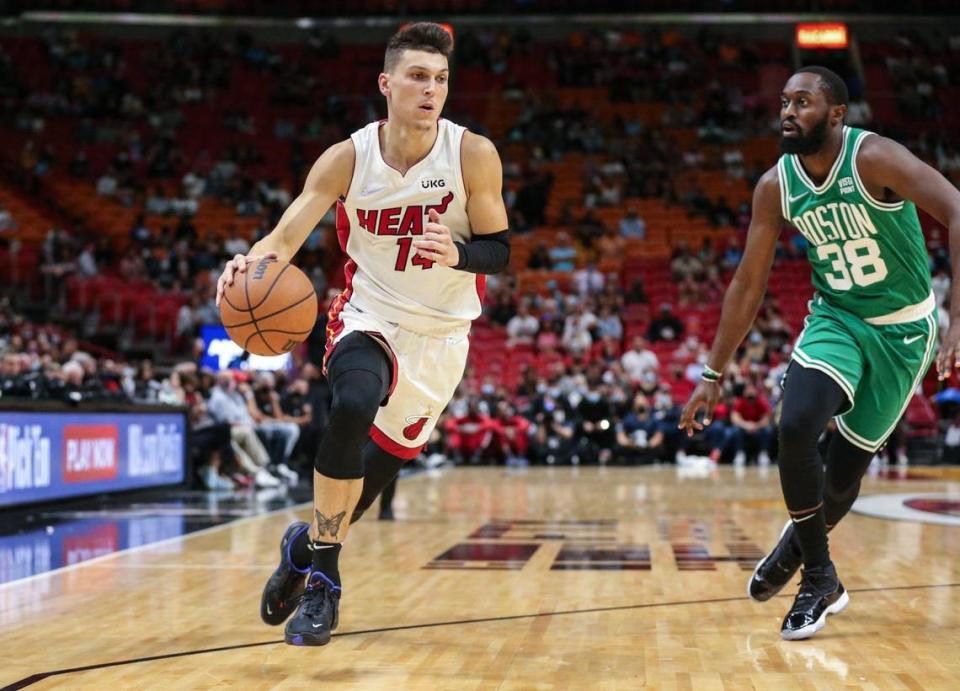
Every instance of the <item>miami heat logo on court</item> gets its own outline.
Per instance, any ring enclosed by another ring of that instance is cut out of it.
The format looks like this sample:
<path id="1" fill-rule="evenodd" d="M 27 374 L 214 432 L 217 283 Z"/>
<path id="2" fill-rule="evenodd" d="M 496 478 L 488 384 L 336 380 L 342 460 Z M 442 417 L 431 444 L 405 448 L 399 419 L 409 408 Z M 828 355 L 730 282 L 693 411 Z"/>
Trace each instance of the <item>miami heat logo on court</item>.
<path id="1" fill-rule="evenodd" d="M 960 501 L 944 499 L 916 498 L 904 501 L 904 505 L 915 510 L 954 516 L 960 518 Z"/>
<path id="2" fill-rule="evenodd" d="M 902 494 L 883 494 L 864 497 L 860 497 L 854 505 L 852 511 L 859 513 L 880 518 L 955 526 L 960 526 L 960 496 L 954 494 L 932 493 L 928 494 L 912 493 Z"/>
<path id="3" fill-rule="evenodd" d="M 405 439 L 412 441 L 416 440 L 421 434 L 427 422 L 433 416 L 428 410 L 426 414 L 418 416 L 408 416 L 404 421 L 408 424 L 403 429 L 402 433 Z"/>

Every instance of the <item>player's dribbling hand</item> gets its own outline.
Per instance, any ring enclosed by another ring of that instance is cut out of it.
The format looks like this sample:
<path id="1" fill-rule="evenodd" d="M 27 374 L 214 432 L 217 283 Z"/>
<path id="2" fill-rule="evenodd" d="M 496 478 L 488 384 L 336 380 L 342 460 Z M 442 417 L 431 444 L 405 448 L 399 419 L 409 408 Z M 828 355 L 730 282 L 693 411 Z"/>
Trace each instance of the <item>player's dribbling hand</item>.
<path id="1" fill-rule="evenodd" d="M 711 421 L 711 416 L 721 397 L 722 390 L 719 383 L 701 380 L 693 392 L 682 412 L 679 428 L 686 429 L 688 436 L 692 436 L 697 432 L 702 431 Z M 700 409 L 704 409 L 704 416 L 703 423 L 697 422 L 696 417 Z"/>
<path id="2" fill-rule="evenodd" d="M 216 305 L 219 306 L 226 287 L 233 284 L 236 274 L 243 273 L 246 271 L 248 265 L 266 258 L 277 258 L 277 252 L 268 252 L 261 255 L 246 255 L 238 254 L 226 263 L 225 267 L 217 282 Z"/>
<path id="3" fill-rule="evenodd" d="M 456 266 L 460 260 L 459 251 L 453 240 L 449 227 L 441 224 L 439 213 L 434 209 L 429 210 L 429 221 L 426 225 L 422 236 L 414 239 L 413 245 L 419 255 L 425 259 L 450 267 Z"/>
<path id="4" fill-rule="evenodd" d="M 954 368 L 960 368 L 960 322 L 953 320 L 941 345 L 936 360 L 936 367 L 939 380 L 944 380 L 949 378 Z"/>

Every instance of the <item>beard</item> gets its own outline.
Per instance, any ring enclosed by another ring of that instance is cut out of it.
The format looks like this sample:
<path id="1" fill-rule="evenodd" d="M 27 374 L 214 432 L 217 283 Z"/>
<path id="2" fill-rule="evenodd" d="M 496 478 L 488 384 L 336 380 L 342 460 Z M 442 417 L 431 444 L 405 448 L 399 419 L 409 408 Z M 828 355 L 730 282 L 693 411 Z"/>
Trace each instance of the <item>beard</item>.
<path id="1" fill-rule="evenodd" d="M 810 155 L 814 154 L 822 148 L 826 142 L 829 135 L 827 118 L 825 117 L 807 132 L 802 132 L 797 124 L 797 135 L 792 137 L 785 137 L 781 134 L 779 143 L 781 151 L 787 154 Z"/>

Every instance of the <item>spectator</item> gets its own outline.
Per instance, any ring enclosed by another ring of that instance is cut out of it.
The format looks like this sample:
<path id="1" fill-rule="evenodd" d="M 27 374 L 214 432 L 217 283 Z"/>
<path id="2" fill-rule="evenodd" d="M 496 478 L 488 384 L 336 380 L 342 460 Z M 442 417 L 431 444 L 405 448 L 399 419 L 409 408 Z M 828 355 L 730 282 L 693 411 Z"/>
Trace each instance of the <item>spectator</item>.
<path id="1" fill-rule="evenodd" d="M 647 347 L 647 342 L 642 336 L 634 336 L 632 348 L 624 353 L 621 358 L 621 363 L 630 380 L 638 383 L 648 371 L 656 372 L 659 366 L 659 362 L 655 353 Z"/>
<path id="2" fill-rule="evenodd" d="M 568 234 L 564 232 L 557 233 L 554 245 L 548 249 L 552 270 L 557 271 L 564 271 L 568 272 L 574 269 L 577 256 L 576 250 L 572 243 Z"/>
<path id="3" fill-rule="evenodd" d="M 586 391 L 576 408 L 577 415 L 580 419 L 578 455 L 578 462 L 607 464 L 612 459 L 616 436 L 616 417 L 607 386 L 595 383 L 588 383 Z"/>
<path id="4" fill-rule="evenodd" d="M 496 420 L 499 424 L 497 442 L 507 466 L 526 465 L 529 451 L 529 435 L 531 424 L 526 418 L 518 414 L 513 405 L 504 399 L 497 403 L 497 415 Z"/>
<path id="5" fill-rule="evenodd" d="M 278 453 L 274 455 L 276 462 L 273 467 L 278 474 L 291 484 L 297 484 L 299 477 L 288 465 L 300 435 L 299 424 L 285 419 L 280 406 L 279 395 L 276 390 L 273 375 L 269 373 L 260 373 L 253 388 L 246 384 L 242 384 L 239 389 L 246 398 L 249 412 L 256 425 L 257 432 L 265 437 L 269 445 L 275 441 L 279 444 Z"/>
<path id="6" fill-rule="evenodd" d="M 156 186 L 151 194 L 148 198 L 146 204 L 146 213 L 154 215 L 166 215 L 171 212 L 171 203 L 166 194 L 161 186 Z"/>
<path id="7" fill-rule="evenodd" d="M 585 352 L 590 348 L 593 342 L 591 331 L 596 326 L 597 318 L 589 309 L 585 301 L 581 301 L 576 306 L 573 313 L 568 316 L 565 321 L 562 342 L 565 348 L 571 353 L 578 354 Z"/>
<path id="8" fill-rule="evenodd" d="M 84 246 L 82 251 L 77 260 L 77 266 L 79 275 L 85 278 L 96 276 L 98 272 L 95 255 L 95 245 L 91 242 L 87 242 Z"/>
<path id="9" fill-rule="evenodd" d="M 632 409 L 617 425 L 617 441 L 616 458 L 621 463 L 629 465 L 655 462 L 661 455 L 663 450 L 664 436 L 658 424 L 652 417 L 648 400 L 641 393 L 634 398 Z"/>
<path id="10" fill-rule="evenodd" d="M 598 270 L 594 264 L 589 263 L 586 267 L 575 272 L 572 279 L 572 283 L 577 293 L 582 297 L 599 293 L 603 290 L 605 281 L 604 275 Z"/>
<path id="11" fill-rule="evenodd" d="M 600 311 L 596 326 L 597 335 L 599 339 L 611 339 L 619 343 L 623 337 L 623 325 L 618 315 L 608 306 L 602 306 Z"/>
<path id="12" fill-rule="evenodd" d="M 545 244 L 539 244 L 531 254 L 528 260 L 527 268 L 532 269 L 543 269 L 548 270 L 552 268 L 553 264 L 550 253 Z"/>
<path id="13" fill-rule="evenodd" d="M 146 247 L 151 243 L 153 236 L 149 228 L 146 224 L 144 214 L 139 214 L 130 232 L 130 240 L 135 246 Z"/>
<path id="14" fill-rule="evenodd" d="M 630 238 L 643 239 L 646 234 L 646 226 L 645 222 L 639 215 L 635 208 L 629 207 L 625 216 L 619 221 L 619 230 L 621 235 L 625 238 Z"/>
<path id="15" fill-rule="evenodd" d="M 117 194 L 118 186 L 118 180 L 115 172 L 113 168 L 109 168 L 98 180 L 96 186 L 96 192 L 99 196 L 112 197 Z"/>
<path id="16" fill-rule="evenodd" d="M 672 309 L 670 303 L 662 303 L 659 316 L 650 323 L 647 334 L 647 339 L 652 342 L 665 341 L 675 341 L 680 339 L 684 333 L 684 324 L 672 313 Z"/>
<path id="17" fill-rule="evenodd" d="M 622 262 L 626 246 L 626 242 L 623 236 L 618 233 L 616 229 L 611 227 L 605 231 L 603 235 L 599 238 L 596 244 L 598 262 L 603 263 L 618 263 Z"/>
<path id="18" fill-rule="evenodd" d="M 698 279 L 703 275 L 704 267 L 700 259 L 692 254 L 686 244 L 681 244 L 675 251 L 670 265 L 673 278 L 678 281 L 685 281 L 691 279 Z"/>
<path id="19" fill-rule="evenodd" d="M 575 445 L 575 428 L 565 404 L 548 392 L 540 400 L 534 407 L 534 417 L 533 444 L 531 451 L 534 460 L 550 465 L 568 463 L 573 457 Z"/>
<path id="20" fill-rule="evenodd" d="M 527 300 L 521 300 L 519 304 L 517 313 L 507 322 L 506 329 L 508 336 L 507 347 L 514 347 L 519 344 L 533 344 L 535 338 L 540 329 L 540 321 L 534 316 L 530 312 L 529 306 Z"/>
<path id="21" fill-rule="evenodd" d="M 307 456 L 308 463 L 306 469 L 308 473 L 312 473 L 313 463 L 312 455 L 319 444 L 320 429 L 314 414 L 314 406 L 311 402 L 310 384 L 304 376 L 293 381 L 280 396 L 280 407 L 284 420 L 299 425 L 300 435 L 299 447 L 301 451 L 300 456 Z M 299 455 L 295 451 L 294 458 Z"/>
<path id="22" fill-rule="evenodd" d="M 466 415 L 449 419 L 446 423 L 448 449 L 454 459 L 475 464 L 495 456 L 497 448 L 494 443 L 502 434 L 499 424 L 488 415 L 476 398 L 470 398 Z"/>
<path id="23" fill-rule="evenodd" d="M 757 453 L 758 464 L 763 467 L 770 464 L 769 448 L 772 439 L 771 408 L 766 399 L 760 396 L 755 385 L 746 385 L 742 397 L 736 398 L 731 415 L 731 422 L 735 429 L 733 440 L 736 450 L 734 464 L 739 467 L 745 465 L 747 458 L 746 449 L 749 448 Z"/>
<path id="24" fill-rule="evenodd" d="M 266 449 L 256 434 L 254 423 L 243 396 L 237 390 L 237 386 L 232 372 L 225 371 L 217 374 L 216 385 L 211 392 L 208 409 L 215 421 L 231 424 L 231 444 L 239 465 L 253 477 L 256 484 L 261 487 L 278 487 L 281 482 L 267 470 L 270 458 Z"/>

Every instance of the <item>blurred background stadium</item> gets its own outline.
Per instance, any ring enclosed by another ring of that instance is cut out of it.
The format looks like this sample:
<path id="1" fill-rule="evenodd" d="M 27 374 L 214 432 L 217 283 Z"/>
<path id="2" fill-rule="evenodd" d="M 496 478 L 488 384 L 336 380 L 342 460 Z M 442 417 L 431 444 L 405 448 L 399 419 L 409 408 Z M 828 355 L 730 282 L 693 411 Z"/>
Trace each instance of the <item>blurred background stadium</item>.
<path id="1" fill-rule="evenodd" d="M 680 408 L 696 382 L 719 320 L 721 297 L 741 256 L 754 182 L 777 159 L 778 94 L 791 71 L 804 64 L 825 64 L 845 77 L 852 97 L 848 122 L 896 138 L 955 182 L 960 179 L 960 30 L 953 2 L 774 1 L 378 0 L 270 3 L 222 0 L 0 1 L 0 415 L 34 414 L 41 425 L 59 425 L 82 411 L 143 415 L 142 434 L 186 448 L 179 471 L 157 462 L 155 483 L 177 481 L 217 490 L 295 482 L 313 466 L 309 454 L 322 432 L 330 396 L 317 366 L 324 348 L 324 318 L 304 347 L 282 360 L 247 358 L 224 335 L 214 303 L 215 281 L 226 258 L 246 249 L 274 226 L 320 151 L 386 111 L 375 85 L 385 41 L 403 21 L 425 17 L 449 22 L 457 43 L 446 117 L 492 138 L 501 153 L 514 247 L 510 271 L 489 281 L 484 316 L 473 327 L 469 371 L 420 464 L 641 464 L 704 456 L 735 465 L 775 463 L 778 387 L 812 293 L 803 237 L 785 227 L 766 300 L 726 379 L 727 395 L 710 430 L 688 442 L 675 431 Z M 894 463 L 956 462 L 960 445 L 957 377 L 941 383 L 930 373 L 885 452 Z M 344 281 L 332 214 L 323 219 L 295 260 L 311 277 L 324 307 Z M 921 213 L 937 298 L 942 306 L 950 283 L 946 230 Z M 234 420 L 220 403 L 237 394 L 249 400 L 247 417 Z M 13 442 L 31 434 L 8 416 L 6 464 L 13 464 Z M 0 505 L 38 498 L 11 485 L 0 488 Z M 257 441 L 230 444 L 229 424 L 247 425 Z M 168 430 L 149 416 L 175 414 Z"/>

